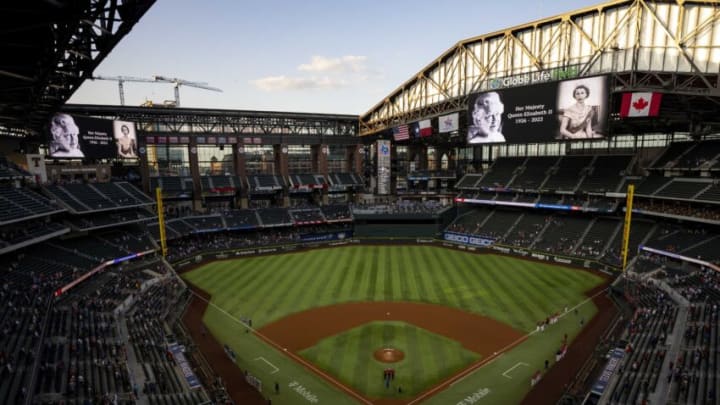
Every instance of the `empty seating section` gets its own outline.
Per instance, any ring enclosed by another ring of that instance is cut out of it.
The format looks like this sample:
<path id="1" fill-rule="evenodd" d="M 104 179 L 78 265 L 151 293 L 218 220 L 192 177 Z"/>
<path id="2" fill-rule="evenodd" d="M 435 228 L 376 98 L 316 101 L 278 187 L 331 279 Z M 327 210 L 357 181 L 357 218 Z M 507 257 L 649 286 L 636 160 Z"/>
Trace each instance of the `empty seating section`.
<path id="1" fill-rule="evenodd" d="M 696 200 L 703 201 L 715 202 L 716 203 L 720 202 L 720 184 L 713 184 L 699 195 L 696 198 Z"/>
<path id="2" fill-rule="evenodd" d="M 235 176 L 211 176 L 210 181 L 213 188 L 226 189 L 240 189 L 240 184 L 239 179 Z"/>
<path id="3" fill-rule="evenodd" d="M 153 204 L 154 200 L 130 183 L 126 182 L 116 182 L 114 184 L 125 191 L 129 194 L 133 196 L 140 204 Z M 153 188 L 150 192 L 154 192 Z"/>
<path id="4" fill-rule="evenodd" d="M 633 219 L 630 229 L 630 234 L 628 246 L 628 261 L 637 254 L 638 245 L 646 239 L 650 237 L 654 227 L 654 223 L 642 220 Z M 618 266 L 622 264 L 621 258 L 622 232 L 618 232 L 603 256 L 603 260 L 610 264 Z"/>
<path id="5" fill-rule="evenodd" d="M 590 223 L 589 218 L 555 215 L 549 219 L 549 223 L 536 242 L 534 248 L 538 250 L 568 255 L 572 254 L 574 249 Z"/>
<path id="6" fill-rule="evenodd" d="M 669 145 L 665 151 L 653 164 L 653 168 L 663 168 L 670 162 L 674 161 L 688 150 L 694 144 L 691 142 L 674 142 Z"/>
<path id="7" fill-rule="evenodd" d="M 501 201 L 514 201 L 517 196 L 517 194 L 513 193 L 497 193 L 494 198 L 494 200 Z"/>
<path id="8" fill-rule="evenodd" d="M 66 221 L 70 223 L 73 227 L 79 230 L 86 230 L 103 227 L 108 227 L 137 222 L 153 220 L 157 220 L 157 216 L 152 212 L 144 208 L 137 208 L 135 209 L 123 210 L 111 212 L 97 213 L 91 213 L 83 215 L 67 217 Z"/>
<path id="9" fill-rule="evenodd" d="M 6 156 L 0 156 L 0 179 L 10 179 L 22 177 L 32 177 L 34 176 L 27 172 L 23 169 L 12 162 L 7 160 Z"/>
<path id="10" fill-rule="evenodd" d="M 498 240 L 502 238 L 504 235 L 513 225 L 518 219 L 520 212 L 518 211 L 506 211 L 499 209 L 495 209 L 492 214 L 487 219 L 482 226 L 478 234 Z"/>
<path id="11" fill-rule="evenodd" d="M 213 188 L 211 184 L 210 183 L 210 177 L 208 176 L 201 176 L 200 179 L 200 185 L 202 190 L 208 192 Z"/>
<path id="12" fill-rule="evenodd" d="M 158 222 L 152 222 L 146 224 L 146 229 L 152 240 L 160 242 L 159 227 Z M 171 221 L 166 221 L 165 225 L 165 234 L 166 240 L 170 240 L 182 237 L 182 235 L 172 226 Z"/>
<path id="13" fill-rule="evenodd" d="M 560 195 L 545 194 L 541 194 L 539 199 L 537 202 L 541 204 L 560 204 L 562 200 L 562 196 Z"/>
<path id="14" fill-rule="evenodd" d="M 535 203 L 539 202 L 538 199 L 539 199 L 539 195 L 535 194 L 528 194 L 522 193 L 524 194 L 518 194 L 514 200 L 516 202 Z M 557 200 L 557 198 L 554 199 Z"/>
<path id="15" fill-rule="evenodd" d="M 585 197 L 570 195 L 563 195 L 561 200 L 561 204 L 564 205 L 577 206 L 582 207 L 587 203 L 587 199 Z"/>
<path id="16" fill-rule="evenodd" d="M 199 216 L 185 217 L 183 220 L 193 228 L 195 229 L 195 232 L 215 232 L 221 230 L 226 229 L 223 219 L 220 215 L 211 215 L 207 216 Z"/>
<path id="17" fill-rule="evenodd" d="M 629 165 L 633 158 L 631 155 L 601 155 L 596 157 L 584 178 L 582 183 L 579 188 L 586 192 L 596 192 L 600 193 L 605 192 L 613 192 L 617 190 L 623 176 L 627 171 Z"/>
<path id="18" fill-rule="evenodd" d="M 49 222 L 42 219 L 41 220 L 27 221 L 17 225 L 16 227 L 9 227 L 0 231 L 0 249 L 5 247 L 19 244 L 33 239 L 50 237 L 56 233 L 66 233 L 70 231 L 65 225 L 55 222 Z"/>
<path id="19" fill-rule="evenodd" d="M 156 249 L 156 245 L 153 244 L 150 235 L 147 233 L 135 233 L 119 230 L 115 230 L 96 235 L 97 238 L 106 244 L 116 248 L 118 253 L 127 253 L 127 254 L 143 252 Z"/>
<path id="20" fill-rule="evenodd" d="M 240 229 L 255 228 L 259 226 L 259 221 L 255 210 L 249 210 L 236 210 L 228 211 L 223 214 L 228 229 Z"/>
<path id="21" fill-rule="evenodd" d="M 120 202 L 114 201 L 99 193 L 96 189 L 89 185 L 83 184 L 72 183 L 58 186 L 56 186 L 64 190 L 74 199 L 80 201 L 92 210 L 102 210 L 116 208 L 120 205 Z"/>
<path id="22" fill-rule="evenodd" d="M 524 165 L 523 171 L 514 178 L 510 186 L 515 189 L 539 190 L 547 176 L 550 168 L 553 166 L 558 159 L 558 157 L 554 156 L 548 157 L 544 156 L 542 157 L 528 157 Z"/>
<path id="23" fill-rule="evenodd" d="M 695 145 L 688 149 L 686 153 L 682 155 L 674 166 L 680 168 L 698 168 L 705 163 L 713 160 L 720 155 L 720 140 L 708 140 L 693 144 Z"/>
<path id="24" fill-rule="evenodd" d="M 50 201 L 46 198 L 28 189 L 23 188 L 5 187 L 0 187 L 0 224 L 5 223 L 15 222 L 29 218 L 57 212 L 63 211 L 64 209 Z"/>
<path id="25" fill-rule="evenodd" d="M 166 226 L 170 227 L 181 236 L 186 236 L 196 232 L 196 228 L 191 225 L 180 218 L 166 221 Z"/>
<path id="26" fill-rule="evenodd" d="M 325 219 L 319 207 L 314 209 L 292 209 L 288 211 L 292 220 L 293 224 L 317 224 L 325 222 Z"/>
<path id="27" fill-rule="evenodd" d="M 659 226 L 653 237 L 646 242 L 646 246 L 652 247 L 658 249 L 671 252 L 679 253 L 684 249 L 691 247 L 707 239 L 707 233 L 699 230 L 686 228 L 672 225 L 667 225 L 663 226 Z"/>
<path id="28" fill-rule="evenodd" d="M 121 206 L 135 206 L 152 203 L 146 199 L 139 200 L 137 199 L 134 194 L 129 193 L 126 189 L 121 187 L 116 183 L 93 183 L 88 185 L 89 187 L 99 192 L 103 196 Z"/>
<path id="29" fill-rule="evenodd" d="M 604 249 L 607 244 L 620 229 L 621 220 L 614 218 L 601 218 L 596 219 L 588 230 L 581 243 L 576 249 L 575 255 L 587 258 L 597 258 L 602 254 Z"/>
<path id="30" fill-rule="evenodd" d="M 248 176 L 248 183 L 250 191 L 256 191 L 263 192 L 270 191 L 279 190 L 283 188 L 284 184 L 281 177 L 273 175 L 267 174 L 256 174 Z"/>
<path id="31" fill-rule="evenodd" d="M 262 226 L 277 226 L 292 225 L 292 220 L 289 215 L 287 209 L 281 208 L 264 208 L 262 209 L 258 209 L 258 213 L 260 217 Z"/>
<path id="32" fill-rule="evenodd" d="M 570 191 L 574 191 L 579 182 L 593 158 L 592 156 L 576 156 L 568 155 L 560 158 L 556 168 L 553 169 L 550 176 L 543 186 L 543 189 Z"/>
<path id="33" fill-rule="evenodd" d="M 154 195 L 156 187 L 160 187 L 164 196 L 175 197 L 184 195 L 191 196 L 193 192 L 193 185 L 191 177 L 165 176 L 161 177 L 151 177 L 150 180 L 151 193 Z"/>
<path id="34" fill-rule="evenodd" d="M 667 183 L 671 181 L 671 179 L 666 177 L 655 175 L 650 175 L 642 180 L 638 183 L 635 183 L 635 195 L 642 195 L 651 196 Z"/>
<path id="35" fill-rule="evenodd" d="M 475 207 L 468 207 L 466 211 L 461 212 L 452 224 L 447 229 L 451 231 L 470 234 L 480 234 L 480 227 L 485 220 L 492 212 L 491 208 L 484 206 L 477 206 Z"/>
<path id="36" fill-rule="evenodd" d="M 714 234 L 706 234 L 704 240 L 693 246 L 687 247 L 680 252 L 684 256 L 699 259 L 716 263 L 720 261 L 720 251 L 718 248 L 720 241 L 720 235 Z"/>
<path id="37" fill-rule="evenodd" d="M 504 239 L 504 243 L 514 246 L 529 247 L 543 228 L 550 217 L 541 212 L 525 211 L 520 219 Z"/>
<path id="38" fill-rule="evenodd" d="M 707 182 L 683 181 L 675 178 L 674 180 L 654 194 L 655 197 L 659 197 L 677 199 L 691 199 L 711 184 Z"/>
<path id="39" fill-rule="evenodd" d="M 477 189 L 478 187 L 477 185 L 481 178 L 482 178 L 482 174 L 465 174 L 456 185 L 456 189 Z"/>
<path id="40" fill-rule="evenodd" d="M 200 176 L 200 182 L 201 188 L 204 193 L 221 194 L 231 194 L 235 193 L 241 189 L 241 182 L 237 176 Z"/>
<path id="41" fill-rule="evenodd" d="M 296 188 L 305 186 L 306 187 L 321 186 L 325 184 L 325 180 L 323 175 L 319 174 L 305 173 L 299 174 L 293 174 L 289 175 L 290 185 L 291 186 Z"/>
<path id="42" fill-rule="evenodd" d="M 64 250 L 70 254 L 84 257 L 98 264 L 110 260 L 127 255 L 130 252 L 122 250 L 117 247 L 106 243 L 94 237 L 88 236 L 62 240 L 64 241 L 53 241 L 48 243 L 57 248 Z"/>
<path id="43" fill-rule="evenodd" d="M 115 183 L 98 183 L 88 184 L 70 183 L 72 184 L 46 186 L 45 191 L 59 200 L 73 211 L 78 212 L 84 212 L 100 210 L 108 210 L 131 207 L 150 204 L 151 202 L 146 198 L 138 197 L 139 191 L 135 193 L 128 192 L 129 188 L 134 187 L 128 183 L 119 186 Z"/>
<path id="44" fill-rule="evenodd" d="M 479 185 L 482 187 L 506 187 L 518 170 L 518 168 L 522 166 L 526 158 L 522 157 L 504 157 L 502 158 L 498 158 L 484 175 Z"/>
<path id="45" fill-rule="evenodd" d="M 352 216 L 350 208 L 348 205 L 339 204 L 335 205 L 329 205 L 321 207 L 322 212 L 327 221 L 343 221 L 352 220 Z"/>
<path id="46" fill-rule="evenodd" d="M 344 172 L 338 173 L 329 173 L 328 176 L 329 183 L 333 186 L 340 187 L 350 187 L 361 186 L 363 183 L 362 179 L 354 173 Z"/>

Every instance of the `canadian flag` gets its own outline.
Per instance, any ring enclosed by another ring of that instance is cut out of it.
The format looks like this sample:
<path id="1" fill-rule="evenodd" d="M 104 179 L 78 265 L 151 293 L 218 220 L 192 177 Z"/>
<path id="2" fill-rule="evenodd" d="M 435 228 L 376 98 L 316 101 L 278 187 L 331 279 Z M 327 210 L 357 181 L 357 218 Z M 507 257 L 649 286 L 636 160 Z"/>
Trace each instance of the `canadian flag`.
<path id="1" fill-rule="evenodd" d="M 639 117 L 656 116 L 659 114 L 659 110 L 662 97 L 662 93 L 646 92 L 636 92 L 632 93 L 623 93 L 620 111 L 620 117 Z"/>

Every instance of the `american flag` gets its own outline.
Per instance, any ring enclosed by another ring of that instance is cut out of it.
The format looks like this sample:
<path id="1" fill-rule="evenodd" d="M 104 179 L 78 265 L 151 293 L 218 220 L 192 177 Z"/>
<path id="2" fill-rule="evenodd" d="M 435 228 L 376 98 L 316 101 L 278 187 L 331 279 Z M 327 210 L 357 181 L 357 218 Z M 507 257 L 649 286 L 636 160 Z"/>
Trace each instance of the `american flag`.
<path id="1" fill-rule="evenodd" d="M 393 133 L 394 139 L 395 141 L 408 140 L 409 138 L 409 133 L 408 126 L 406 125 L 401 125 L 393 128 Z"/>

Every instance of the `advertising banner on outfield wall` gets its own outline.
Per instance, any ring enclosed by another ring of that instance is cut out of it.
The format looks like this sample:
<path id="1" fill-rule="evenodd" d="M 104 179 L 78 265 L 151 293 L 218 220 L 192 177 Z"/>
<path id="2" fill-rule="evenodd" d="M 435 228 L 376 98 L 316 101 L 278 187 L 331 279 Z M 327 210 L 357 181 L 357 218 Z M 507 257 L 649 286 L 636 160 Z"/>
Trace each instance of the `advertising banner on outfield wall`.
<path id="1" fill-rule="evenodd" d="M 489 238 L 484 238 L 473 235 L 451 232 L 445 232 L 443 239 L 449 241 L 469 245 L 473 246 L 486 247 L 491 246 L 494 242 L 494 240 Z"/>
<path id="2" fill-rule="evenodd" d="M 500 143 L 523 143 L 546 142 L 558 140 L 593 139 L 606 137 L 608 133 L 608 96 L 609 92 L 607 76 L 595 76 L 570 80 L 537 84 L 529 86 L 501 89 L 474 94 L 469 97 L 467 144 Z"/>
<path id="3" fill-rule="evenodd" d="M 342 232 L 338 232 L 322 234 L 304 234 L 300 235 L 300 240 L 303 242 L 331 241 L 342 240 L 352 238 L 354 232 L 350 231 L 346 231 Z"/>

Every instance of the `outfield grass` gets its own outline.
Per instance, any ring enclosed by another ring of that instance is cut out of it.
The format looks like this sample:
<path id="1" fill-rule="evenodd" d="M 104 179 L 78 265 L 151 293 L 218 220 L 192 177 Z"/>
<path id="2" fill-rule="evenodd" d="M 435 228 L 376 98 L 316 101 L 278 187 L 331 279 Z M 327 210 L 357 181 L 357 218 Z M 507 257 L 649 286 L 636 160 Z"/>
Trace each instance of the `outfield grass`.
<path id="1" fill-rule="evenodd" d="M 290 384 L 300 384 L 319 398 L 322 403 L 340 404 L 357 402 L 337 388 L 264 343 L 232 319 L 248 316 L 252 318 L 254 327 L 259 327 L 293 313 L 316 307 L 351 301 L 408 301 L 432 303 L 458 308 L 490 317 L 527 332 L 533 331 L 537 322 L 566 307 L 571 307 L 587 299 L 583 293 L 600 284 L 603 279 L 590 273 L 552 265 L 496 255 L 481 255 L 429 246 L 355 246 L 215 262 L 182 275 L 189 281 L 212 295 L 212 304 L 204 318 L 209 330 L 223 343 L 229 344 L 239 355 L 239 367 L 249 370 L 269 387 L 277 380 L 283 388 L 278 396 L 265 392 L 276 405 L 308 404 L 307 400 L 288 388 Z M 577 318 L 591 319 L 597 309 L 590 302 L 581 307 L 578 315 L 571 314 L 545 333 L 534 335 L 526 342 L 429 400 L 431 404 L 455 403 L 485 387 L 489 389 L 490 403 L 517 403 L 529 389 L 529 375 L 543 366 L 544 360 L 552 357 L 559 344 L 558 337 L 566 333 L 572 338 L 581 330 Z M 529 364 L 515 367 L 510 378 L 502 376 L 502 372 L 520 362 Z M 358 345 L 348 347 L 347 357 L 359 356 Z M 280 369 L 275 373 L 261 360 L 255 360 L 260 356 Z"/>
<path id="2" fill-rule="evenodd" d="M 511 257 L 492 255 L 479 255 L 436 247 L 414 246 L 357 246 L 351 247 L 322 249 L 299 253 L 214 262 L 183 275 L 189 281 L 211 294 L 214 303 L 237 316 L 249 316 L 253 321 L 253 326 L 258 327 L 293 313 L 315 307 L 354 301 L 405 301 L 433 303 L 457 308 L 491 317 L 520 330 L 531 331 L 538 322 L 554 312 L 583 300 L 584 292 L 601 283 L 601 278 L 589 273 L 549 264 L 521 260 Z"/>
<path id="3" fill-rule="evenodd" d="M 373 322 L 323 340 L 316 345 L 300 352 L 302 356 L 329 372 L 347 385 L 374 398 L 389 397 L 399 397 L 410 398 L 436 384 L 441 380 L 480 359 L 480 355 L 466 349 L 458 342 L 403 322 Z M 394 363 L 383 363 L 374 359 L 373 354 L 375 350 L 389 347 L 404 351 L 405 359 Z M 396 375 L 389 388 L 383 385 L 383 371 L 387 368 L 396 369 Z M 402 387 L 402 394 L 398 394 L 397 387 Z"/>

